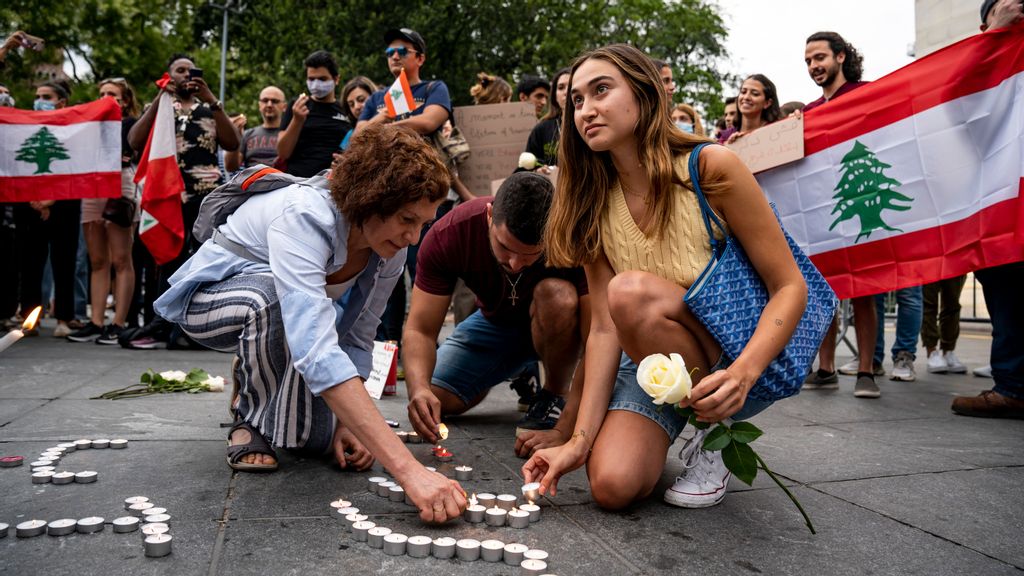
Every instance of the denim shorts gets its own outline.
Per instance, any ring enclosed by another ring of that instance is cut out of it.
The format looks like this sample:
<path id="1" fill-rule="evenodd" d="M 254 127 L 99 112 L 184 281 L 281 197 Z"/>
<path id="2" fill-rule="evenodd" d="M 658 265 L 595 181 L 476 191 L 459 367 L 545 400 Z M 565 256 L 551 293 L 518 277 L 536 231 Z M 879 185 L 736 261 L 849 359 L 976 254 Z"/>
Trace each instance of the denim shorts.
<path id="1" fill-rule="evenodd" d="M 636 376 L 638 367 L 624 352 L 621 356 L 615 384 L 608 410 L 621 410 L 633 412 L 651 419 L 663 428 L 671 441 L 678 437 L 688 421 L 671 406 L 654 404 L 652 399 L 638 384 Z M 765 409 L 773 403 L 748 397 L 742 409 L 730 418 L 735 421 L 749 419 Z M 726 368 L 730 363 L 722 357 L 711 369 L 711 373 Z"/>
<path id="2" fill-rule="evenodd" d="M 478 309 L 457 326 L 453 334 L 442 343 L 437 352 L 437 359 L 432 378 L 432 384 L 455 394 L 467 405 L 494 386 L 519 374 L 531 363 L 540 359 L 534 349 L 529 325 L 498 325 L 486 319 Z"/>

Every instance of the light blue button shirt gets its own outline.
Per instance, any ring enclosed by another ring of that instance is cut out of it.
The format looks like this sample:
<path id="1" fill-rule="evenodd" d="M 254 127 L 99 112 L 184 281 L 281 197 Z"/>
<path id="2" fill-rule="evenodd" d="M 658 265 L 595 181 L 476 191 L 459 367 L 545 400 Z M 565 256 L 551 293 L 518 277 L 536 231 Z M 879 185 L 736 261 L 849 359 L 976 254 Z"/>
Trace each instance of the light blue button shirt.
<path id="1" fill-rule="evenodd" d="M 405 248 L 386 261 L 373 253 L 345 299 L 331 300 L 326 293 L 326 276 L 340 269 L 347 260 L 347 243 L 350 225 L 337 210 L 328 190 L 297 184 L 249 198 L 219 229 L 225 237 L 246 247 L 258 261 L 249 260 L 236 255 L 211 241 L 206 242 L 169 280 L 171 287 L 153 304 L 158 313 L 171 322 L 183 322 L 192 295 L 200 286 L 241 274 L 272 273 L 281 309 L 285 336 L 293 364 L 315 396 L 355 376 L 368 377 L 372 363 L 373 339 L 388 298 L 404 271 Z"/>

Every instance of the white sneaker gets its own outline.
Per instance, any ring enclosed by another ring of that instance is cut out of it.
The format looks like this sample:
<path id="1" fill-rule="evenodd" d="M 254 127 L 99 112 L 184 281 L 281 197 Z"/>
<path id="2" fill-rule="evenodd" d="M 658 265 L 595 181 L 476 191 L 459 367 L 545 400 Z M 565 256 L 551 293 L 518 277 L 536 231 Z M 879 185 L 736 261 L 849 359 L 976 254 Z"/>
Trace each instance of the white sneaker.
<path id="1" fill-rule="evenodd" d="M 679 453 L 684 465 L 681 475 L 677 477 L 675 482 L 664 494 L 664 499 L 667 503 L 684 508 L 702 508 L 717 505 L 724 498 L 731 473 L 727 470 L 720 451 L 703 451 L 702 446 L 707 430 L 698 430 L 693 438 L 686 443 Z"/>
<path id="2" fill-rule="evenodd" d="M 70 335 L 73 331 L 69 325 L 65 323 L 61 323 L 54 329 L 54 337 L 59 338 L 65 338 Z"/>
<path id="3" fill-rule="evenodd" d="M 857 375 L 859 367 L 859 361 L 855 358 L 849 362 L 839 367 L 837 371 L 841 374 L 846 375 Z"/>
<path id="4" fill-rule="evenodd" d="M 909 382 L 916 380 L 916 376 L 913 364 L 914 360 L 910 353 L 903 351 L 899 351 L 894 361 L 894 366 L 890 378 L 891 380 Z"/>
<path id="5" fill-rule="evenodd" d="M 944 360 L 948 367 L 948 371 L 951 373 L 960 374 L 964 374 L 967 372 L 967 368 L 958 358 L 953 351 L 946 351 L 944 354 Z"/>
<path id="6" fill-rule="evenodd" d="M 940 351 L 936 349 L 936 350 L 929 354 L 927 361 L 927 369 L 929 373 L 946 373 L 949 369 L 949 365 L 946 360 L 946 359 Z"/>
<path id="7" fill-rule="evenodd" d="M 991 365 L 988 365 L 976 368 L 972 372 L 975 377 L 986 378 L 992 378 L 992 369 Z"/>

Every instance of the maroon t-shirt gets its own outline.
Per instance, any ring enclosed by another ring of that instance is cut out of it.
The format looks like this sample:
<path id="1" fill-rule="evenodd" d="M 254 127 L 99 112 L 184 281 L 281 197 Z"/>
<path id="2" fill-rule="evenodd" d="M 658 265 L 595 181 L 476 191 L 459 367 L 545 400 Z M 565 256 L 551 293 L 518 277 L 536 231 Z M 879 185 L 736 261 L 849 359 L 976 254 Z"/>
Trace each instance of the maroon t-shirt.
<path id="1" fill-rule="evenodd" d="M 864 81 L 859 81 L 857 82 L 846 82 L 834 93 L 830 99 L 826 100 L 824 96 L 808 104 L 803 108 L 803 112 L 806 113 L 813 109 L 839 97 L 844 94 L 868 83 Z"/>
<path id="2" fill-rule="evenodd" d="M 563 269 L 546 267 L 543 256 L 520 274 L 507 274 L 500 266 L 490 248 L 486 210 L 493 197 L 481 197 L 462 204 L 436 222 L 427 233 L 419 248 L 415 283 L 418 288 L 433 295 L 445 296 L 453 294 L 458 279 L 462 279 L 475 296 L 483 315 L 496 323 L 528 323 L 533 290 L 540 281 L 549 278 L 561 278 L 573 283 L 581 296 L 588 293 L 585 275 L 581 268 Z M 514 307 L 511 299 L 512 283 L 515 283 L 517 298 Z"/>

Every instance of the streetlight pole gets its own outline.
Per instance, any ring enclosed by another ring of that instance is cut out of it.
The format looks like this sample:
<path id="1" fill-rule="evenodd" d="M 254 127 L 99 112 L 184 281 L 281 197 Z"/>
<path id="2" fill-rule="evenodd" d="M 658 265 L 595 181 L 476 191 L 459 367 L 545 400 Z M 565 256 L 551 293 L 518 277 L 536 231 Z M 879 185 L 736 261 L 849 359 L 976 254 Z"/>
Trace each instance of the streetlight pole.
<path id="1" fill-rule="evenodd" d="M 239 14 L 245 5 L 239 5 L 237 9 L 231 7 L 234 0 L 224 0 L 224 4 L 209 3 L 212 7 L 223 10 L 222 41 L 220 67 L 219 90 L 219 100 L 223 102 L 225 98 L 226 65 L 226 61 L 228 42 L 228 29 L 229 11 Z"/>

